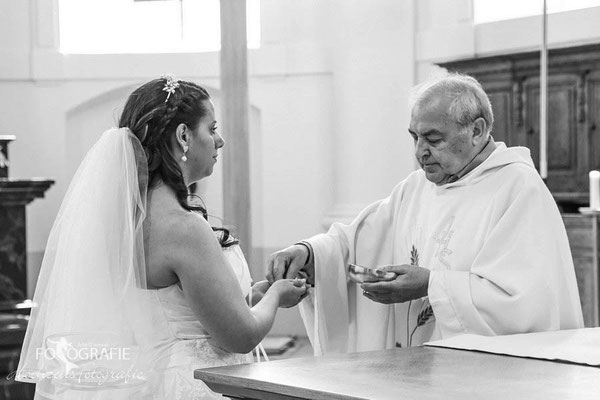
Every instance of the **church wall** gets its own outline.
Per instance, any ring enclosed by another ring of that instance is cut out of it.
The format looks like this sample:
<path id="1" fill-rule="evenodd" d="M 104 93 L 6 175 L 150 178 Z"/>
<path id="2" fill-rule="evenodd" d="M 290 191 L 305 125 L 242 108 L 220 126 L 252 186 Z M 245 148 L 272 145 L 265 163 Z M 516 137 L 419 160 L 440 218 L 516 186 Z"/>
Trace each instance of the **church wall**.
<path id="1" fill-rule="evenodd" d="M 474 57 L 539 50 L 541 45 L 541 16 L 530 17 L 473 25 L 473 0 L 458 0 L 451 2 L 443 0 L 424 0 L 416 2 L 417 16 L 415 45 L 416 49 L 417 80 L 422 81 L 434 74 L 439 73 L 438 69 L 433 63 Z M 548 43 L 549 48 L 567 47 L 600 42 L 600 26 L 597 22 L 600 18 L 600 6 L 585 9 L 549 14 L 547 27 Z"/>
<path id="2" fill-rule="evenodd" d="M 261 0 L 262 48 L 249 51 L 249 62 L 253 244 L 252 260 L 254 277 L 260 279 L 268 254 L 297 240 L 321 232 L 334 220 L 349 221 L 365 205 L 386 195 L 395 184 L 415 168 L 410 138 L 407 134 L 409 87 L 436 72 L 435 61 L 536 49 L 538 45 L 539 17 L 472 26 L 472 0 L 366 1 L 354 0 Z M 57 0 L 0 1 L 0 134 L 16 134 L 17 140 L 11 144 L 11 177 L 45 177 L 57 180 L 44 199 L 39 199 L 27 206 L 28 257 L 31 294 L 50 228 L 76 165 L 101 131 L 114 124 L 127 92 L 140 83 L 168 71 L 208 86 L 219 110 L 219 53 L 138 55 L 61 55 L 58 50 Z M 549 45 L 566 46 L 600 41 L 600 7 L 549 16 Z M 214 175 L 199 185 L 211 213 L 222 217 L 221 169 L 217 167 Z M 303 333 L 296 310 L 281 311 L 273 331 L 280 333 Z"/>
<path id="3" fill-rule="evenodd" d="M 261 0 L 262 48 L 249 52 L 252 217 L 253 249 L 251 261 L 255 278 L 260 280 L 268 254 L 297 240 L 321 232 L 334 220 L 349 221 L 365 205 L 386 195 L 396 183 L 413 170 L 412 143 L 406 131 L 409 122 L 407 98 L 410 86 L 438 71 L 433 62 L 498 53 L 533 50 L 539 46 L 539 18 L 527 18 L 473 26 L 472 0 L 366 1 L 355 0 Z M 76 165 L 101 131 L 114 124 L 125 97 L 134 86 L 168 71 L 208 86 L 219 110 L 219 53 L 138 55 L 61 55 L 58 50 L 57 0 L 0 1 L 0 134 L 15 134 L 18 139 L 11 144 L 11 177 L 45 177 L 57 180 L 44 199 L 39 199 L 27 206 L 28 257 L 31 293 L 51 226 Z M 567 46 L 600 41 L 600 7 L 549 15 L 549 41 L 551 46 Z M 212 215 L 222 216 L 222 171 L 218 166 L 213 176 L 200 184 L 200 189 Z M 303 334 L 296 310 L 284 310 L 278 317 L 274 332 Z"/>
<path id="4" fill-rule="evenodd" d="M 262 48 L 249 51 L 249 64 L 253 241 L 252 265 L 255 278 L 261 279 L 267 255 L 300 239 L 323 231 L 333 219 L 349 220 L 365 205 L 386 195 L 396 183 L 414 168 L 410 158 L 410 141 L 404 136 L 407 123 L 406 92 L 413 82 L 412 43 L 412 3 L 389 0 L 320 2 L 316 0 L 262 0 Z M 89 55 L 63 55 L 58 52 L 57 0 L 32 0 L 24 2 L 0 0 L 0 133 L 18 136 L 11 146 L 11 177 L 47 177 L 57 181 L 43 199 L 36 200 L 27 207 L 29 294 L 33 292 L 47 237 L 69 182 L 79 161 L 103 130 L 115 125 L 126 95 L 141 83 L 167 71 L 208 86 L 219 108 L 219 53 L 185 54 Z M 217 167 L 215 174 L 199 186 L 211 214 L 222 216 L 221 170 Z M 296 310 L 284 310 L 273 330 L 280 333 L 304 333 Z M 334 37 L 332 32 L 346 29 L 351 35 Z M 356 26 L 360 29 L 353 33 L 349 26 Z"/>

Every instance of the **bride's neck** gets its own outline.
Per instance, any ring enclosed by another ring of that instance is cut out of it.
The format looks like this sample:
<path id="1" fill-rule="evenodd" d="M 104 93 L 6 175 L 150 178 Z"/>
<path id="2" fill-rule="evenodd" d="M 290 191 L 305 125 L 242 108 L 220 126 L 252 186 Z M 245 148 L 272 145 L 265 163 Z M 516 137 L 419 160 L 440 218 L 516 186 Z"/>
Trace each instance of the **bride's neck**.
<path id="1" fill-rule="evenodd" d="M 149 201 L 151 201 L 154 203 L 159 203 L 163 205 L 167 205 L 166 204 L 175 206 L 180 207 L 179 202 L 173 189 L 163 182 L 159 181 L 149 189 L 148 192 Z"/>

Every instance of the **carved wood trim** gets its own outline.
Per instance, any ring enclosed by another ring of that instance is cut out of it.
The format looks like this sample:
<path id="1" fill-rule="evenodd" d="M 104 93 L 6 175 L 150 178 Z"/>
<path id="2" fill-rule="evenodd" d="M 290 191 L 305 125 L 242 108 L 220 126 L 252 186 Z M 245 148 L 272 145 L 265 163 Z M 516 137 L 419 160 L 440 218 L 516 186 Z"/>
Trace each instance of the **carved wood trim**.
<path id="1" fill-rule="evenodd" d="M 523 126 L 524 120 L 524 109 L 523 105 L 524 105 L 523 79 L 513 80 L 513 96 L 515 100 L 513 107 L 514 118 L 514 122 L 517 127 Z"/>
<path id="2" fill-rule="evenodd" d="M 27 204 L 37 198 L 44 197 L 45 191 L 51 187 L 54 183 L 54 180 L 42 179 L 16 179 L 4 178 L 0 180 L 0 205 L 16 205 Z"/>
<path id="3" fill-rule="evenodd" d="M 577 123 L 584 123 L 586 118 L 586 78 L 590 71 L 591 70 L 587 70 L 579 75 L 577 85 Z"/>

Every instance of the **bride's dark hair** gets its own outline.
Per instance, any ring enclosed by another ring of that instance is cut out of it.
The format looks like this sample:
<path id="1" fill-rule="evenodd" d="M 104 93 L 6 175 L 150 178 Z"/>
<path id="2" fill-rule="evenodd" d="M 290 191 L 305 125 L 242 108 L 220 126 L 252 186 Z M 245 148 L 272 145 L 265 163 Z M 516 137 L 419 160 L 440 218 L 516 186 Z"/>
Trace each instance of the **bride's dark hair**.
<path id="1" fill-rule="evenodd" d="M 200 121 L 207 113 L 203 100 L 209 100 L 210 96 L 206 90 L 195 83 L 184 81 L 178 81 L 179 86 L 172 90 L 170 94 L 165 90 L 167 78 L 159 78 L 146 83 L 133 91 L 127 100 L 119 121 L 119 128 L 127 127 L 139 139 L 146 154 L 148 162 L 148 186 L 151 188 L 161 181 L 173 190 L 179 203 L 185 210 L 199 212 L 208 220 L 208 215 L 205 207 L 190 203 L 189 198 L 195 196 L 191 194 L 183 179 L 183 175 L 171 147 L 172 143 L 172 137 L 178 125 L 183 123 L 193 130 L 197 128 Z M 223 233 L 219 237 L 222 246 L 227 246 L 231 241 L 228 229 L 218 228 L 212 228 Z"/>

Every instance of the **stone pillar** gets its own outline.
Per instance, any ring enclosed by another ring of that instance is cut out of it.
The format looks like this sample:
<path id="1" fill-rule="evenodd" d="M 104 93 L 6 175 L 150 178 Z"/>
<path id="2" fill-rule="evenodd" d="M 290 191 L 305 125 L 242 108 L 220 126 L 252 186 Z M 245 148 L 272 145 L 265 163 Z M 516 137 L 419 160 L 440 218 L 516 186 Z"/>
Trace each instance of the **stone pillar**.
<path id="1" fill-rule="evenodd" d="M 233 224 L 243 250 L 247 259 L 251 259 L 252 242 L 251 237 L 251 223 L 249 141 L 249 104 L 247 63 L 246 0 L 221 0 L 220 6 L 221 28 L 221 43 L 220 60 L 222 103 L 222 117 L 223 121 L 219 121 L 226 144 L 223 150 L 223 188 L 224 220 L 225 224 Z"/>

